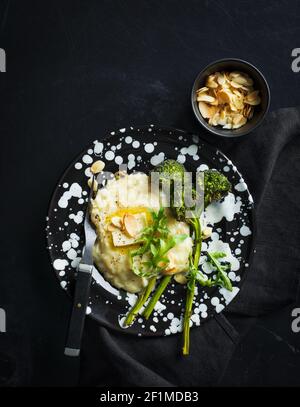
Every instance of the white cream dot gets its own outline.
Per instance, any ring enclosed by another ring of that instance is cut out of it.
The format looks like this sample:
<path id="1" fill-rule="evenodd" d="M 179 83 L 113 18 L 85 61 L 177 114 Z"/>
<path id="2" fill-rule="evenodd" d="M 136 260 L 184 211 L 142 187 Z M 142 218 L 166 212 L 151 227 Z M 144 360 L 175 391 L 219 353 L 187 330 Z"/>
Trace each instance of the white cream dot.
<path id="1" fill-rule="evenodd" d="M 115 155 L 114 152 L 109 150 L 109 152 L 108 150 L 105 154 L 105 158 L 110 161 L 114 159 Z"/>
<path id="2" fill-rule="evenodd" d="M 151 143 L 147 143 L 144 148 L 145 150 L 145 152 L 150 153 L 152 153 L 154 150 L 154 145 Z"/>
<path id="3" fill-rule="evenodd" d="M 186 157 L 182 154 L 179 154 L 177 158 L 177 161 L 182 164 L 183 163 L 186 161 Z"/>
<path id="4" fill-rule="evenodd" d="M 95 144 L 94 149 L 94 153 L 97 155 L 101 154 L 103 150 L 103 143 L 96 141 Z"/>
<path id="5" fill-rule="evenodd" d="M 86 164 L 91 164 L 93 161 L 92 157 L 89 155 L 87 154 L 83 156 L 82 161 Z"/>
<path id="6" fill-rule="evenodd" d="M 140 144 L 140 142 L 135 140 L 135 142 L 134 140 L 132 144 L 133 148 L 139 148 Z"/>
<path id="7" fill-rule="evenodd" d="M 72 247 L 67 253 L 67 257 L 71 260 L 74 260 L 76 258 L 77 254 L 76 249 L 75 251 Z"/>
<path id="8" fill-rule="evenodd" d="M 214 297 L 211 299 L 211 303 L 213 306 L 217 306 L 219 303 L 219 298 L 218 297 Z"/>
<path id="9" fill-rule="evenodd" d="M 71 247 L 71 242 L 69 241 L 64 241 L 62 244 L 62 249 L 64 252 L 68 251 Z"/>
<path id="10" fill-rule="evenodd" d="M 69 264 L 67 260 L 61 259 L 56 259 L 53 263 L 53 265 L 56 270 L 60 271 L 64 270 L 67 265 Z"/>
<path id="11" fill-rule="evenodd" d="M 119 165 L 123 163 L 123 158 L 120 156 L 116 156 L 115 158 L 115 162 L 118 166 Z"/>
<path id="12" fill-rule="evenodd" d="M 82 168 L 82 164 L 79 162 L 78 161 L 75 165 L 75 169 L 80 170 Z"/>
<path id="13" fill-rule="evenodd" d="M 251 235 L 251 231 L 248 226 L 245 226 L 245 225 L 240 228 L 240 233 L 242 236 L 246 236 Z"/>
<path id="14" fill-rule="evenodd" d="M 91 172 L 90 167 L 89 167 L 85 169 L 85 174 L 88 178 L 92 177 L 92 173 Z"/>

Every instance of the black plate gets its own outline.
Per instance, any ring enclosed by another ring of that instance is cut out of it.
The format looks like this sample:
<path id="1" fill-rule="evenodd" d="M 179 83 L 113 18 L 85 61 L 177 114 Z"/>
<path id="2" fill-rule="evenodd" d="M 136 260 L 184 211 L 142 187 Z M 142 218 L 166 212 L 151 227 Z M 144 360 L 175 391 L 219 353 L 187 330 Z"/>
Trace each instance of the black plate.
<path id="1" fill-rule="evenodd" d="M 212 237 L 203 243 L 203 249 L 228 251 L 228 260 L 232 265 L 232 271 L 229 275 L 232 281 L 233 289 L 231 293 L 224 289 L 199 287 L 196 294 L 192 320 L 193 326 L 199 326 L 215 314 L 221 312 L 238 293 L 243 276 L 249 265 L 253 234 L 253 200 L 241 175 L 231 161 L 222 153 L 195 136 L 184 131 L 151 125 L 143 127 L 131 127 L 113 132 L 103 141 L 96 141 L 73 162 L 66 171 L 59 182 L 52 198 L 47 219 L 47 241 L 53 267 L 63 289 L 72 294 L 76 269 L 84 243 L 83 234 L 83 216 L 85 212 L 88 190 L 87 181 L 90 176 L 89 168 L 92 162 L 99 159 L 105 161 L 107 171 L 116 172 L 120 163 L 128 164 L 129 171 L 143 171 L 147 173 L 155 165 L 167 158 L 172 158 L 184 163 L 189 172 L 199 169 L 215 168 L 227 175 L 233 186 L 233 192 L 221 203 L 211 205 L 207 210 L 207 218 L 214 221 Z M 135 295 L 115 290 L 102 278 L 97 281 L 93 280 L 87 313 L 97 320 L 100 324 L 125 333 L 149 336 L 168 335 L 180 332 L 185 299 L 185 287 L 175 283 L 169 286 L 149 322 L 139 317 L 130 328 L 122 329 L 122 319 L 135 300 Z M 205 261 L 204 270 L 209 272 Z"/>

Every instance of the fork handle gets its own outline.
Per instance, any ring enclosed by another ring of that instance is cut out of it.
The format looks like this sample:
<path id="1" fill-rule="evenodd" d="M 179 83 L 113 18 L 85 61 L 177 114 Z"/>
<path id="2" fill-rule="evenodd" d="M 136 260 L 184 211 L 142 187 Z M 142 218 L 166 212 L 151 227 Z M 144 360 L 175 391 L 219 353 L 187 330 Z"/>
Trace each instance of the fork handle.
<path id="1" fill-rule="evenodd" d="M 79 356 L 80 352 L 81 342 L 89 296 L 90 287 L 91 283 L 93 266 L 88 265 L 84 264 L 80 264 L 78 268 L 78 272 L 76 281 L 75 292 L 70 322 L 68 332 L 66 346 L 64 352 L 65 355 L 70 356 Z"/>

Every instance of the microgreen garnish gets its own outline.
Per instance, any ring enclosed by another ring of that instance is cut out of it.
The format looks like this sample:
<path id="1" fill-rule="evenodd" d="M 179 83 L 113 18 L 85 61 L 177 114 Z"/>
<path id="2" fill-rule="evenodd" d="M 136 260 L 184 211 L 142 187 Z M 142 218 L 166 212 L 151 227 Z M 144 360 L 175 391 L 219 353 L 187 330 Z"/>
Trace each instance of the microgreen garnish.
<path id="1" fill-rule="evenodd" d="M 223 264 L 218 260 L 226 257 L 226 253 L 220 252 L 207 252 L 207 255 L 208 261 L 217 271 L 216 279 L 214 280 L 213 281 L 213 285 L 217 285 L 225 288 L 230 291 L 232 291 L 232 285 L 230 280 L 227 274 L 227 271 L 230 270 L 230 264 L 226 263 Z"/>
<path id="2" fill-rule="evenodd" d="M 176 245 L 186 239 L 187 235 L 183 234 L 177 235 L 171 235 L 167 223 L 167 217 L 163 208 L 160 208 L 158 212 L 151 211 L 152 221 L 151 225 L 146 227 L 142 232 L 140 238 L 135 242 L 141 245 L 137 250 L 131 252 L 130 256 L 131 256 L 132 269 L 135 274 L 139 276 L 148 278 L 157 275 L 168 266 L 169 262 L 167 255 L 168 251 Z"/>

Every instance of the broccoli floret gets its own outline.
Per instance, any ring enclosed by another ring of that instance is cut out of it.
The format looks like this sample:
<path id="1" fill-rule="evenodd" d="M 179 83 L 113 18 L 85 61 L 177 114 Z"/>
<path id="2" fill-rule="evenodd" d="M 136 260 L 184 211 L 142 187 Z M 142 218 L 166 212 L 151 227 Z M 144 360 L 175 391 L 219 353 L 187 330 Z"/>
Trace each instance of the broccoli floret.
<path id="1" fill-rule="evenodd" d="M 201 190 L 203 191 L 203 179 L 204 181 L 204 209 L 208 206 L 213 202 L 219 201 L 228 194 L 231 190 L 231 184 L 225 175 L 216 170 L 205 170 L 204 173 L 204 177 L 198 177 L 197 181 Z M 186 208 L 184 204 L 184 200 L 182 197 L 182 205 L 178 207 L 173 208 L 174 211 L 178 220 L 185 220 L 189 221 L 185 217 Z M 192 190 L 193 198 L 195 198 L 197 193 L 195 189 Z M 202 210 L 198 208 L 198 216 L 200 216 Z"/>
<path id="2" fill-rule="evenodd" d="M 161 180 L 173 178 L 172 179 L 184 180 L 183 179 L 185 171 L 185 167 L 183 165 L 172 159 L 169 159 L 164 161 L 164 162 L 157 166 L 152 170 L 152 172 L 156 172 L 161 174 L 160 178 Z"/>
<path id="3" fill-rule="evenodd" d="M 153 169 L 152 172 L 160 173 L 160 182 L 171 182 L 171 205 L 178 220 L 185 220 L 185 215 L 186 209 L 184 202 L 184 193 L 183 189 L 179 192 L 174 188 L 174 181 L 180 181 L 183 183 L 184 179 L 185 167 L 181 164 L 174 160 L 168 159 Z M 204 180 L 204 209 L 213 202 L 221 200 L 224 197 L 231 191 L 231 184 L 225 175 L 216 170 L 206 170 L 204 173 L 204 178 L 200 177 L 197 178 L 201 190 L 203 190 L 203 178 Z M 196 198 L 196 190 L 193 188 L 193 197 Z M 175 201 L 177 205 L 173 205 Z M 181 196 L 178 195 L 180 192 Z"/>
<path id="4" fill-rule="evenodd" d="M 204 173 L 204 206 L 205 208 L 210 204 L 215 201 L 219 201 L 228 194 L 231 190 L 231 184 L 225 175 L 221 174 L 218 170 L 205 170 Z"/>
<path id="5" fill-rule="evenodd" d="M 185 171 L 186 171 L 184 166 L 176 161 L 172 159 L 168 159 L 161 164 L 154 168 L 151 172 L 159 173 L 159 179 L 161 184 L 165 184 L 169 185 L 170 191 L 170 197 L 171 201 L 170 203 L 172 208 L 176 209 L 175 207 L 183 205 L 183 188 L 176 188 L 176 183 L 183 185 Z"/>

